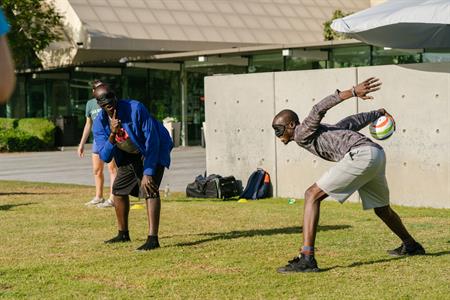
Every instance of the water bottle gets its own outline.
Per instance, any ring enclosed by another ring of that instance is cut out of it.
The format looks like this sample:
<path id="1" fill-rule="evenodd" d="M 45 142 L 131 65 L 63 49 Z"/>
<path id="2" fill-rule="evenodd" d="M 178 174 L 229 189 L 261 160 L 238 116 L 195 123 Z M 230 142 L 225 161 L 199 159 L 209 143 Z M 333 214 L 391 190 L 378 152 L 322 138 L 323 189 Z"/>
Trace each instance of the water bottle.
<path id="1" fill-rule="evenodd" d="M 166 184 L 164 191 L 164 197 L 167 198 L 169 197 L 170 193 L 170 189 L 169 184 Z"/>

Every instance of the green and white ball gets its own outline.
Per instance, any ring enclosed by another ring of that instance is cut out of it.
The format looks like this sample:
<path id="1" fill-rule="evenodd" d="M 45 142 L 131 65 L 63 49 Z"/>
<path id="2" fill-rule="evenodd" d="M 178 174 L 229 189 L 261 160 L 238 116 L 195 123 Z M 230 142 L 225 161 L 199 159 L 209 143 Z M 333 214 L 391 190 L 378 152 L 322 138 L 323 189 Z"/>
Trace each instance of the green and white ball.
<path id="1" fill-rule="evenodd" d="M 384 116 L 382 116 L 370 124 L 369 129 L 370 133 L 372 137 L 378 140 L 384 140 L 388 138 L 394 133 L 395 129 L 394 120 L 390 117 Z"/>

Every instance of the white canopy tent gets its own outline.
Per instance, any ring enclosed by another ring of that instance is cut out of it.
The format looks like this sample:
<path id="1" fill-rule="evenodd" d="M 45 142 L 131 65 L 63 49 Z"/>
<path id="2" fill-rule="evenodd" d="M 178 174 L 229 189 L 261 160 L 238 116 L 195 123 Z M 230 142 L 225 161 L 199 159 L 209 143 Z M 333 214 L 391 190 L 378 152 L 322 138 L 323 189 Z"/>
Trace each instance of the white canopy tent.
<path id="1" fill-rule="evenodd" d="M 378 46 L 407 49 L 426 49 L 450 48 L 450 0 L 391 0 L 384 3 L 348 16 L 343 18 L 334 20 L 331 26 L 334 31 L 344 33 L 350 37 L 360 40 L 366 43 Z"/>

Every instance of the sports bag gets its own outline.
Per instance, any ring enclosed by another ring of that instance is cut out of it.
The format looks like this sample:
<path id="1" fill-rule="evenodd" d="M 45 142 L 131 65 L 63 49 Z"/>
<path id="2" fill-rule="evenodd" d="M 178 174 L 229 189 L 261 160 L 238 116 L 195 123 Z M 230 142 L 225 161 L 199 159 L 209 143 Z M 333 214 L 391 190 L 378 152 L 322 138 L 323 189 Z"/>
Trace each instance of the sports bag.
<path id="1" fill-rule="evenodd" d="M 242 198 L 254 200 L 258 199 L 267 198 L 271 196 L 271 184 L 270 177 L 269 173 L 262 169 L 259 168 L 251 174 L 247 182 L 247 184 L 244 190 L 240 196 Z"/>
<path id="2" fill-rule="evenodd" d="M 214 180 L 216 184 L 217 192 L 217 198 L 224 199 L 226 199 L 234 197 L 239 196 L 239 189 L 238 184 L 234 176 L 229 176 L 227 177 L 215 178 Z"/>
<path id="3" fill-rule="evenodd" d="M 194 182 L 187 185 L 186 190 L 186 194 L 188 197 L 203 198 L 214 198 L 225 199 L 237 196 L 239 195 L 239 186 L 234 176 L 223 177 L 219 175 L 213 174 L 206 177 L 202 175 L 197 176 Z"/>

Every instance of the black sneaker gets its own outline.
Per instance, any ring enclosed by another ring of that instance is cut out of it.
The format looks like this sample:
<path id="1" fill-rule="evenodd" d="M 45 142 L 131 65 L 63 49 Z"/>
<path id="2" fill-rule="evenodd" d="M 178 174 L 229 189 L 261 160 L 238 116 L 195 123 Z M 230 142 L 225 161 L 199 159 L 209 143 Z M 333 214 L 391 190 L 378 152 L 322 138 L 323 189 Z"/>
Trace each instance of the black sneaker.
<path id="1" fill-rule="evenodd" d="M 283 267 L 278 268 L 276 272 L 282 273 L 303 272 L 318 272 L 319 270 L 317 263 L 314 257 L 310 259 L 306 259 L 304 255 L 302 254 L 301 253 L 301 257 L 296 256 L 293 260 L 289 261 L 287 265 Z"/>
<path id="2" fill-rule="evenodd" d="M 425 251 L 421 244 L 420 244 L 416 242 L 416 243 L 411 246 L 406 246 L 403 242 L 400 247 L 396 248 L 397 249 L 387 251 L 389 255 L 394 256 L 407 256 L 420 255 L 424 255 Z"/>
<path id="3" fill-rule="evenodd" d="M 104 241 L 104 243 L 108 244 L 115 243 L 129 242 L 131 241 L 129 235 L 127 234 L 125 234 L 119 231 L 118 235 L 115 237 L 109 240 Z"/>
<path id="4" fill-rule="evenodd" d="M 158 241 L 151 241 L 147 240 L 145 243 L 135 250 L 140 251 L 147 251 L 159 248 L 160 246 Z"/>

